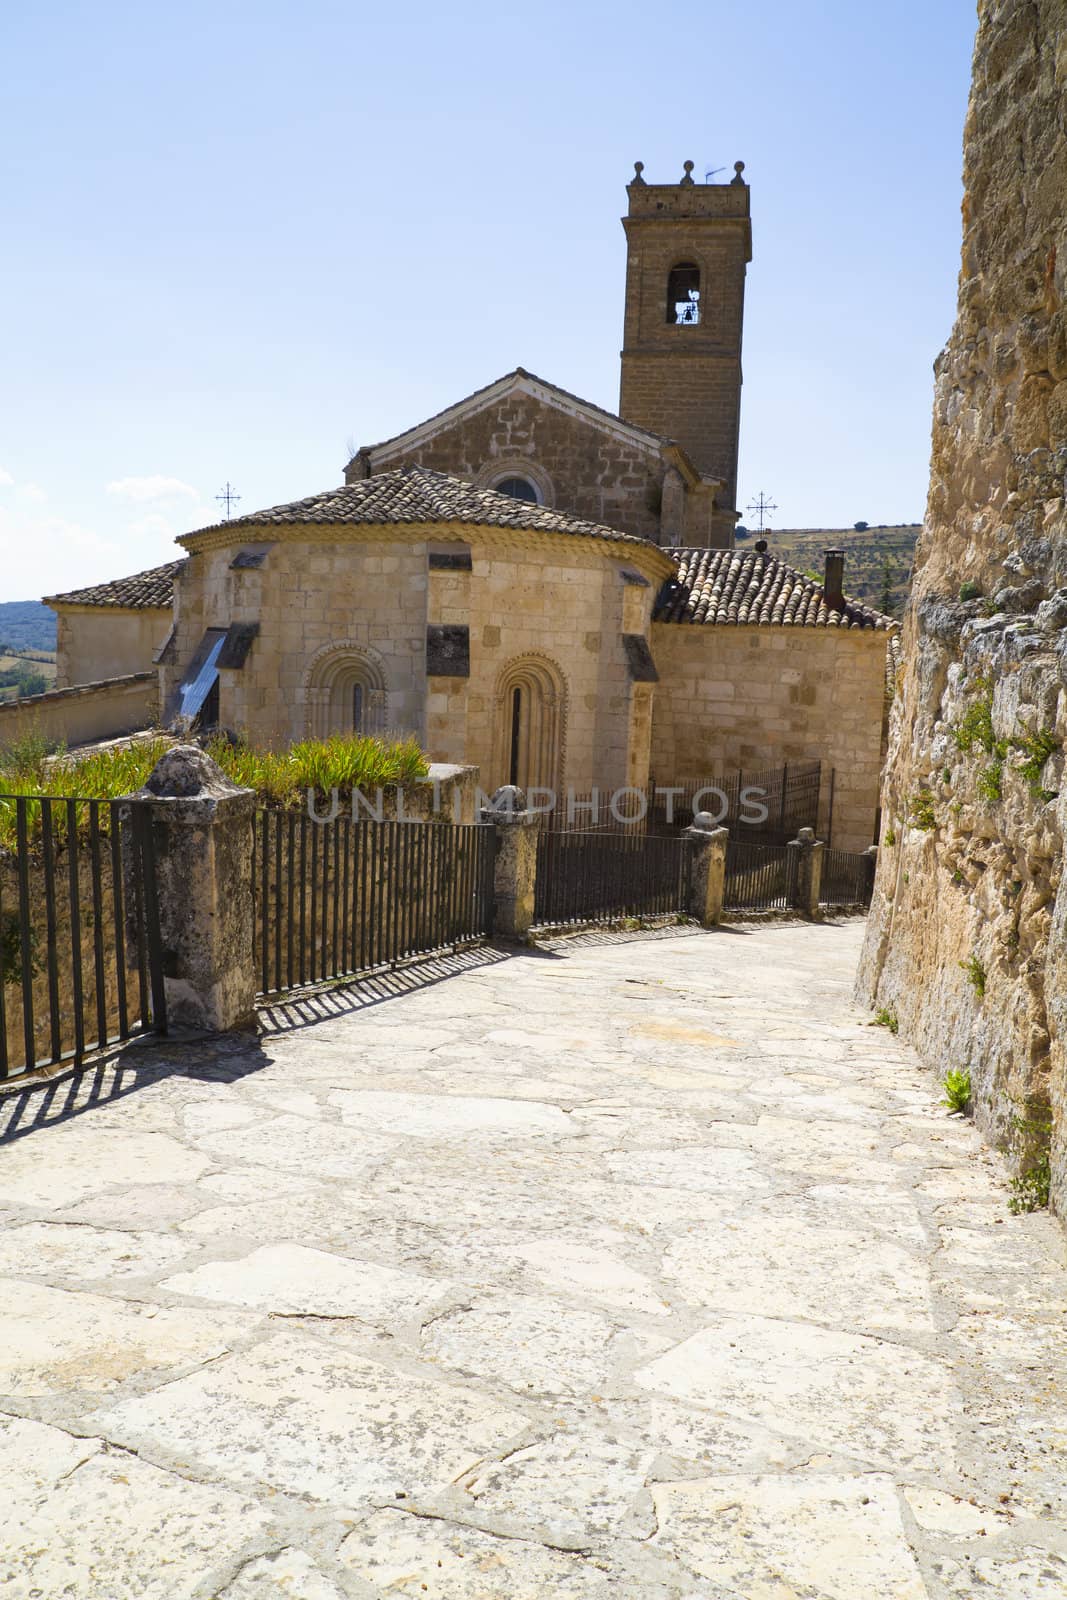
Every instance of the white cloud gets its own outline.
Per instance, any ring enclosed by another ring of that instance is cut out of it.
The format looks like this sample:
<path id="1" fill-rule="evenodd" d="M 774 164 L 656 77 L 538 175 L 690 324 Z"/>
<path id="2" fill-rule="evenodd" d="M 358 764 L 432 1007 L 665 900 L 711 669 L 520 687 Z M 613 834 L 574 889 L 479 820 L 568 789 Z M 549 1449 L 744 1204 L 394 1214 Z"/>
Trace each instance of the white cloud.
<path id="1" fill-rule="evenodd" d="M 2 468 L 0 468 L 0 486 L 12 486 L 15 480 L 12 475 Z"/>
<path id="2" fill-rule="evenodd" d="M 132 476 L 109 482 L 106 487 L 108 494 L 137 503 L 190 498 L 195 501 L 199 498 L 197 489 L 178 479 L 157 474 L 137 477 Z"/>
<path id="3" fill-rule="evenodd" d="M 20 498 L 24 501 L 35 504 L 43 503 L 47 498 L 47 492 L 37 484 L 32 482 L 19 485 L 17 492 Z"/>
<path id="4" fill-rule="evenodd" d="M 127 570 L 121 545 L 80 522 L 54 515 L 17 514 L 13 512 L 0 513 L 0 540 L 4 548 L 4 598 L 28 599 L 116 576 Z"/>
<path id="5" fill-rule="evenodd" d="M 137 535 L 150 536 L 155 535 L 174 536 L 175 529 L 171 518 L 159 512 L 152 512 L 129 523 L 128 527 L 130 532 Z"/>

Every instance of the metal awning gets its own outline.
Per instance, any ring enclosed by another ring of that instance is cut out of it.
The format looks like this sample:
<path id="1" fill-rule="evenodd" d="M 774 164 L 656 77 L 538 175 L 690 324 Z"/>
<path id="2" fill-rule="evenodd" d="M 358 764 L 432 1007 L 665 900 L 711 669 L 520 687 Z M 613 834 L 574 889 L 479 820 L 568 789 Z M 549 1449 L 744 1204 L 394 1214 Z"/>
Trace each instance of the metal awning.
<path id="1" fill-rule="evenodd" d="M 177 716 L 191 720 L 198 715 L 219 676 L 218 659 L 228 634 L 228 629 L 208 628 L 193 658 L 186 676 L 178 690 Z"/>

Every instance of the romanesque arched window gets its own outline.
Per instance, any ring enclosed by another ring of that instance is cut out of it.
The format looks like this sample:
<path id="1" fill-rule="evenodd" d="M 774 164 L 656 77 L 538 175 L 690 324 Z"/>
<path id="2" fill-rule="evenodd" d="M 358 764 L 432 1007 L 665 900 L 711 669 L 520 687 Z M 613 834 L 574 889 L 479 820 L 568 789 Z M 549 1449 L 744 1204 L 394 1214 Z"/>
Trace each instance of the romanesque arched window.
<path id="1" fill-rule="evenodd" d="M 327 737 L 332 734 L 377 733 L 384 731 L 387 724 L 387 696 L 384 676 L 378 663 L 355 646 L 342 645 L 321 653 L 312 666 L 308 684 L 308 733 L 316 737 Z"/>
<path id="2" fill-rule="evenodd" d="M 668 279 L 666 303 L 666 320 L 670 325 L 697 325 L 700 320 L 700 267 L 693 263 L 686 262 L 678 264 L 671 269 Z"/>
<path id="3" fill-rule="evenodd" d="M 539 656 L 525 656 L 508 663 L 498 678 L 495 706 L 495 737 L 494 784 L 513 783 L 524 789 L 536 787 L 559 791 L 563 776 L 563 739 L 566 692 L 562 674 L 554 664 Z"/>

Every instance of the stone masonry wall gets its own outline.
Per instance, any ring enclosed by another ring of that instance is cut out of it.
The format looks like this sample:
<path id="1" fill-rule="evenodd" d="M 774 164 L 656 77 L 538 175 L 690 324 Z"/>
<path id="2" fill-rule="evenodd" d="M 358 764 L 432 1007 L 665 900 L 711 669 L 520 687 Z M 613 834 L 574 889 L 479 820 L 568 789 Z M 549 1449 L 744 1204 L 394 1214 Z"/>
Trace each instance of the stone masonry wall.
<path id="1" fill-rule="evenodd" d="M 529 466 L 542 469 L 549 481 L 546 503 L 586 519 L 659 542 L 661 490 L 664 471 L 658 444 L 650 439 L 646 448 L 523 393 L 513 393 L 499 402 L 436 432 L 404 452 L 390 453 L 377 470 L 391 470 L 418 465 L 489 485 L 509 468 L 520 474 Z"/>
<path id="2" fill-rule="evenodd" d="M 857 852 L 872 844 L 878 801 L 887 637 L 885 632 L 807 628 L 727 627 L 657 623 L 652 627 L 652 650 L 660 676 L 654 699 L 651 768 L 658 782 L 683 781 L 746 767 L 754 769 L 816 758 L 835 771 L 833 844 Z M 829 781 L 823 782 L 825 814 Z"/>
<path id="3" fill-rule="evenodd" d="M 860 994 L 870 1003 L 896 1012 L 903 1033 L 940 1069 L 970 1070 L 977 1121 L 1026 1171 L 1039 1161 L 1052 1124 L 1052 1200 L 1067 1213 L 1067 943 L 1067 885 L 1061 875 L 1067 792 L 1061 785 L 1067 721 L 1067 551 L 1064 480 L 1067 463 L 1067 141 L 1062 114 L 1067 86 L 1067 0 L 982 0 L 965 137 L 962 269 L 956 325 L 936 368 L 931 484 L 904 641 L 905 660 L 892 719 L 878 879 L 860 977 Z"/>

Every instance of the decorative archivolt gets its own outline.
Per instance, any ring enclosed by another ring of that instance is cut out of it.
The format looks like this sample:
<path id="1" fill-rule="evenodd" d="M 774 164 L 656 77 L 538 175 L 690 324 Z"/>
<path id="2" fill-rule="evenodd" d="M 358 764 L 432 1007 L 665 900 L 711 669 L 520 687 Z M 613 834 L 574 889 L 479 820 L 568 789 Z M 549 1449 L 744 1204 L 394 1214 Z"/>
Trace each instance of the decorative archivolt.
<path id="1" fill-rule="evenodd" d="M 555 493 L 552 479 L 540 463 L 523 456 L 495 457 L 484 463 L 475 478 L 476 486 L 483 488 L 494 488 L 511 477 L 526 479 L 536 490 L 539 504 L 551 508 L 555 506 Z"/>
<path id="2" fill-rule="evenodd" d="M 311 737 L 325 737 L 333 733 L 382 732 L 388 724 L 388 688 L 384 663 L 378 653 L 353 640 L 332 642 L 316 651 L 308 664 L 304 688 L 306 730 Z"/>
<path id="3" fill-rule="evenodd" d="M 560 792 L 564 777 L 567 697 L 565 676 L 557 664 L 545 655 L 530 653 L 510 660 L 498 674 L 494 698 L 494 781 L 501 783 L 516 781 L 523 788 L 540 787 Z"/>

